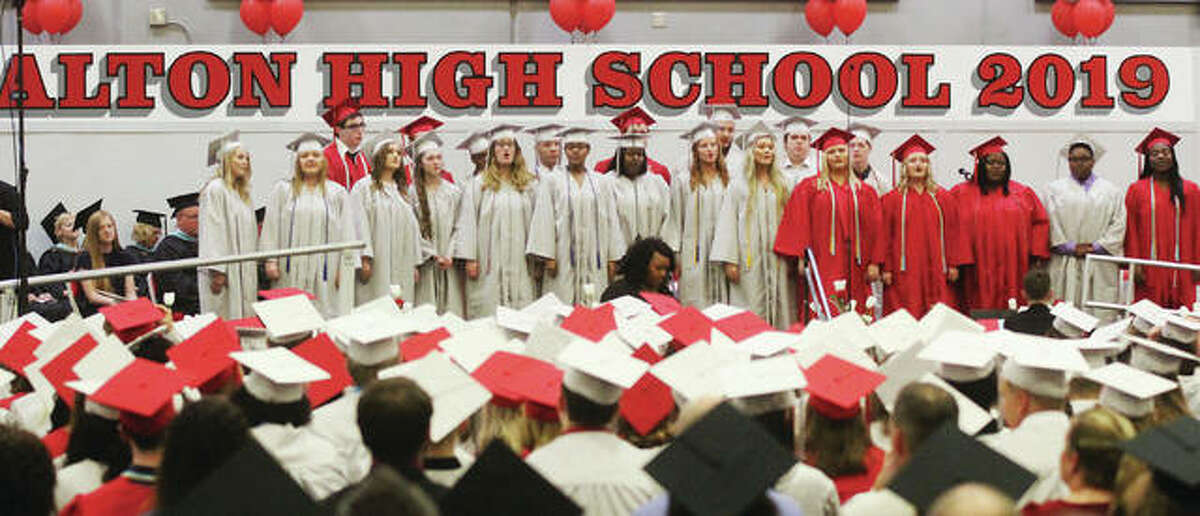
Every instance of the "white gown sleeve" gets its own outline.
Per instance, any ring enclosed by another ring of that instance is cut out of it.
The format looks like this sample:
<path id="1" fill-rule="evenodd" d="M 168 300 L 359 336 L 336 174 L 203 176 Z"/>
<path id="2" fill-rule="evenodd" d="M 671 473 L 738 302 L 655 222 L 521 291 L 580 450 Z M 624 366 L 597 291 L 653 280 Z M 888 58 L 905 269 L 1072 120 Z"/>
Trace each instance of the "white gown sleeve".
<path id="1" fill-rule="evenodd" d="M 234 254 L 227 244 L 231 229 L 230 225 L 232 221 L 227 220 L 226 216 L 228 212 L 220 181 L 216 179 L 209 182 L 201 192 L 199 200 L 199 208 L 200 214 L 198 242 L 199 258 L 210 258 L 220 256 L 226 256 Z M 205 266 L 204 269 L 222 273 L 226 273 L 226 266 L 222 264 Z"/>

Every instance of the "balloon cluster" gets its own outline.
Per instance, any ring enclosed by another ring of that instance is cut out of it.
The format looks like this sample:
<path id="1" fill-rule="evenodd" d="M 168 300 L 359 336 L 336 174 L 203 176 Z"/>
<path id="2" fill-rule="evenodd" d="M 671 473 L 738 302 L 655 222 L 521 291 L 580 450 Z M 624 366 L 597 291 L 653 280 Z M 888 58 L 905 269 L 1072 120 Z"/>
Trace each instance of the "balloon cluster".
<path id="1" fill-rule="evenodd" d="M 1077 35 L 1082 35 L 1086 38 L 1095 38 L 1107 31 L 1113 24 L 1115 17 L 1115 6 L 1111 0 L 1057 0 L 1051 10 L 1051 18 L 1054 25 L 1064 36 L 1074 39 Z"/>
<path id="2" fill-rule="evenodd" d="M 594 33 L 604 28 L 614 16 L 616 8 L 616 0 L 550 0 L 549 11 L 552 18 L 558 27 L 569 33 L 573 33 L 578 30 L 586 34 Z"/>
<path id="3" fill-rule="evenodd" d="M 861 27 L 867 14 L 867 0 L 808 0 L 805 9 L 805 18 L 810 28 L 822 37 L 828 37 L 836 26 L 844 35 L 849 36 Z"/>
<path id="4" fill-rule="evenodd" d="M 240 17 L 248 29 L 261 36 L 265 36 L 268 30 L 272 30 L 282 37 L 286 37 L 299 23 L 304 13 L 303 0 L 242 0 L 240 8 Z"/>
<path id="5" fill-rule="evenodd" d="M 83 7 L 82 0 L 27 0 L 22 9 L 23 27 L 32 34 L 46 33 L 60 35 L 71 31 L 81 20 L 83 13 Z"/>

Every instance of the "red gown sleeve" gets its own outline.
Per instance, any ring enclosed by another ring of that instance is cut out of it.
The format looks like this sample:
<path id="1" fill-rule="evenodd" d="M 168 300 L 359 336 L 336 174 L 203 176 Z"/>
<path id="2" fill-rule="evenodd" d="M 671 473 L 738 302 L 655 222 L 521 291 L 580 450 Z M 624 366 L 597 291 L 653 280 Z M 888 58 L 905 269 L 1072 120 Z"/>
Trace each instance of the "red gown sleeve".
<path id="1" fill-rule="evenodd" d="M 898 219 L 899 215 L 897 206 L 903 194 L 900 190 L 894 190 L 883 196 L 880 202 L 881 210 L 882 229 L 881 233 L 885 248 L 883 261 L 881 263 L 881 272 L 896 273 L 898 255 L 898 241 L 900 237 L 899 226 L 904 222 Z"/>
<path id="2" fill-rule="evenodd" d="M 946 263 L 947 267 L 956 267 L 963 262 L 963 252 L 961 248 L 964 240 L 961 235 L 957 205 L 949 192 L 943 189 L 939 189 L 935 196 L 942 213 L 943 223 L 942 233 L 944 239 L 943 243 Z"/>
<path id="3" fill-rule="evenodd" d="M 862 236 L 866 250 L 866 259 L 868 264 L 880 264 L 884 261 L 887 248 L 887 239 L 882 228 L 882 214 L 879 196 L 871 186 L 864 185 L 859 194 L 863 220 Z"/>
<path id="4" fill-rule="evenodd" d="M 1033 188 L 1024 187 L 1023 194 L 1031 210 L 1030 251 L 1032 256 L 1043 259 L 1049 259 L 1049 221 L 1048 214 Z"/>
<path id="5" fill-rule="evenodd" d="M 972 245 L 972 229 L 970 223 L 970 204 L 972 200 L 970 187 L 965 182 L 950 190 L 947 196 L 953 212 L 955 221 L 953 226 L 947 224 L 947 233 L 952 233 L 956 236 L 952 239 L 954 243 L 950 255 L 950 264 L 956 266 L 970 265 L 975 263 Z"/>
<path id="6" fill-rule="evenodd" d="M 657 161 L 651 159 L 647 159 L 647 164 L 651 172 L 662 177 L 669 187 L 671 180 L 671 176 L 668 168 Z"/>
<path id="7" fill-rule="evenodd" d="M 613 158 L 607 158 L 596 163 L 594 168 L 594 172 L 602 174 L 606 172 L 612 159 Z"/>
<path id="8" fill-rule="evenodd" d="M 809 216 L 808 212 L 809 202 L 813 189 L 814 182 L 807 179 L 794 189 L 783 212 L 774 245 L 774 251 L 779 255 L 794 257 L 804 257 L 804 251 L 809 245 Z"/>
<path id="9" fill-rule="evenodd" d="M 1127 219 L 1126 224 L 1126 230 L 1124 248 L 1126 256 L 1138 258 L 1149 256 L 1141 244 L 1142 240 L 1141 234 L 1140 215 L 1141 217 L 1140 204 L 1142 197 L 1137 195 L 1138 188 L 1140 183 L 1134 182 L 1128 189 L 1125 197 L 1126 215 Z"/>

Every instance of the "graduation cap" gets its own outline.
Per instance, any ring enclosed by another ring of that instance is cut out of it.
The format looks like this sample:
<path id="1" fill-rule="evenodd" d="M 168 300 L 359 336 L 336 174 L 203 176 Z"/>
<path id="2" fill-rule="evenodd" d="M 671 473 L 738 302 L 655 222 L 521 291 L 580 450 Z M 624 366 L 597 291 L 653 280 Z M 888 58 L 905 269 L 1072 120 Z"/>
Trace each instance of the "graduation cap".
<path id="1" fill-rule="evenodd" d="M 1030 345 L 1018 347 L 1008 358 L 1000 370 L 1000 377 L 1012 384 L 1031 393 L 1057 399 L 1064 399 L 1068 395 L 1070 374 L 1088 371 L 1090 367 L 1078 349 L 1068 342 L 1052 339 L 1045 339 L 1041 345 Z M 1014 339 L 1026 338 L 1017 334 L 1013 334 L 1005 338 Z"/>
<path id="2" fill-rule="evenodd" d="M 264 350 L 234 352 L 229 354 L 231 358 L 249 369 L 250 373 L 244 379 L 243 386 L 254 398 L 267 403 L 292 403 L 301 400 L 305 394 L 306 386 L 310 383 L 330 379 L 332 375 L 288 349 L 280 347 L 272 347 Z"/>
<path id="3" fill-rule="evenodd" d="M 1099 319 L 1077 308 L 1073 304 L 1066 302 L 1060 302 L 1051 307 L 1051 314 L 1055 316 L 1052 326 L 1058 331 L 1069 338 L 1080 338 L 1094 330 L 1099 323 Z"/>
<path id="4" fill-rule="evenodd" d="M 54 207 L 41 221 L 41 225 L 50 239 L 52 243 L 57 243 L 58 239 L 55 233 L 55 222 L 60 215 L 67 213 L 66 209 L 62 202 L 58 202 Z"/>
<path id="5" fill-rule="evenodd" d="M 1151 373 L 1145 372 L 1121 363 L 1114 363 L 1085 373 L 1083 376 L 1102 385 L 1098 403 L 1127 417 L 1140 418 L 1152 414 L 1154 409 L 1154 397 L 1177 388 L 1177 384 Z"/>
<path id="6" fill-rule="evenodd" d="M 671 334 L 674 339 L 680 346 L 687 347 L 701 341 L 706 341 L 710 339 L 711 331 L 714 326 L 712 320 L 693 307 L 689 306 L 683 308 L 659 323 L 659 327 Z"/>
<path id="7" fill-rule="evenodd" d="M 513 408 L 518 407 L 523 400 L 521 395 L 513 384 L 511 378 L 517 374 L 525 363 L 524 357 L 505 351 L 498 351 L 489 355 L 483 362 L 473 369 L 463 368 L 492 394 L 491 402 L 497 406 Z M 461 367 L 461 363 L 456 363 Z"/>
<path id="8" fill-rule="evenodd" d="M 288 296 L 256 302 L 252 306 L 256 314 L 263 324 L 271 341 L 278 342 L 286 342 L 305 337 L 318 330 L 324 325 L 324 319 L 307 296 L 300 295 L 288 295 Z"/>
<path id="9" fill-rule="evenodd" d="M 778 478 L 791 469 L 796 462 L 790 451 L 786 450 L 757 423 L 741 414 L 727 403 L 723 402 L 690 427 L 643 468 L 668 491 L 673 502 L 678 502 L 692 514 L 699 516 L 710 516 L 740 514 L 756 499 L 762 497 Z"/>
<path id="10" fill-rule="evenodd" d="M 634 133 L 632 134 L 625 134 L 609 137 L 609 139 L 615 142 L 618 148 L 645 148 L 647 143 L 647 138 L 641 134 Z"/>
<path id="11" fill-rule="evenodd" d="M 396 132 L 404 135 L 411 140 L 417 138 L 424 133 L 435 130 L 444 125 L 442 121 L 423 115 L 410 122 L 399 129 Z"/>
<path id="12" fill-rule="evenodd" d="M 1200 362 L 1200 357 L 1165 344 L 1149 339 L 1127 334 L 1120 337 L 1133 344 L 1129 362 L 1131 366 L 1145 371 L 1164 376 L 1172 377 L 1178 373 L 1183 361 Z"/>
<path id="13" fill-rule="evenodd" d="M 649 368 L 648 363 L 593 343 L 577 340 L 566 348 L 558 357 L 559 363 L 564 366 L 563 386 L 569 390 L 601 405 L 609 405 L 617 403 L 623 391 L 636 383 Z"/>
<path id="14" fill-rule="evenodd" d="M 505 351 L 513 353 L 521 353 L 523 349 L 519 342 L 510 341 L 504 331 L 492 324 L 465 328 L 460 331 L 452 331 L 450 338 L 441 341 L 439 345 L 459 366 L 470 372 L 474 371 L 496 352 Z"/>
<path id="15" fill-rule="evenodd" d="M 216 514 L 270 516 L 321 516 L 326 514 L 301 488 L 270 454 L 254 439 L 246 439 L 244 446 L 201 481 L 176 505 L 169 507 L 159 507 L 156 511 L 164 516 L 200 516 Z"/>
<path id="16" fill-rule="evenodd" d="M 811 128 L 817 124 L 815 121 L 805 117 L 797 116 L 794 116 L 783 119 L 774 125 L 786 136 L 790 134 L 811 134 Z"/>
<path id="17" fill-rule="evenodd" d="M 599 131 L 582 127 L 569 127 L 554 135 L 561 140 L 564 145 L 571 144 L 586 144 L 591 145 L 588 136 Z"/>
<path id="18" fill-rule="evenodd" d="M 100 307 L 99 311 L 120 339 L 124 342 L 128 343 L 145 333 L 154 329 L 164 316 L 163 311 L 152 303 L 148 298 L 137 298 L 137 299 L 113 305 Z"/>
<path id="19" fill-rule="evenodd" d="M 305 341 L 291 349 L 296 356 L 315 366 L 325 373 L 328 377 L 324 379 L 317 379 L 309 382 L 307 387 L 306 394 L 312 408 L 319 407 L 339 394 L 355 383 L 350 375 L 346 359 L 327 333 L 321 333 Z"/>
<path id="20" fill-rule="evenodd" d="M 566 128 L 566 126 L 559 124 L 552 123 L 525 129 L 524 132 L 533 135 L 536 143 L 559 140 L 558 134 L 560 131 Z"/>
<path id="21" fill-rule="evenodd" d="M 190 207 L 198 206 L 199 202 L 199 192 L 192 192 L 179 195 L 166 199 L 172 211 L 172 217 L 176 217 L 180 210 Z"/>
<path id="22" fill-rule="evenodd" d="M 1181 137 L 1177 135 L 1156 127 L 1134 148 L 1140 154 L 1148 155 L 1152 147 L 1161 144 L 1173 148 L 1180 141 Z"/>
<path id="23" fill-rule="evenodd" d="M 614 307 L 610 305 L 602 305 L 594 309 L 579 305 L 560 323 L 560 328 L 593 342 L 600 342 L 605 335 L 618 328 L 614 317 Z"/>
<path id="24" fill-rule="evenodd" d="M 1060 149 L 1059 154 L 1061 158 L 1068 159 L 1072 145 L 1080 143 L 1087 145 L 1091 150 L 1094 161 L 1099 161 L 1106 152 L 1106 148 L 1090 137 L 1083 134 L 1077 134 L 1069 139 Z"/>
<path id="25" fill-rule="evenodd" d="M 368 150 L 367 159 L 373 162 L 377 154 L 382 151 L 385 145 L 389 144 L 395 144 L 397 149 L 402 149 L 398 138 L 393 133 L 383 132 L 374 136 L 363 145 L 362 148 Z"/>
<path id="26" fill-rule="evenodd" d="M 623 392 L 618 403 L 620 414 L 638 434 L 644 436 L 648 434 L 670 415 L 675 408 L 675 403 L 670 387 L 665 384 L 651 373 L 647 372 L 631 387 Z M 644 346 L 638 350 L 644 349 L 653 352 Z"/>
<path id="27" fill-rule="evenodd" d="M 916 153 L 931 154 L 935 149 L 935 147 L 918 134 L 914 134 L 892 151 L 891 155 L 895 161 L 903 162 L 909 155 Z"/>
<path id="28" fill-rule="evenodd" d="M 1133 327 L 1143 334 L 1148 334 L 1156 327 L 1164 325 L 1166 322 L 1168 312 L 1163 308 L 1149 299 L 1142 299 L 1131 305 L 1126 308 L 1127 312 L 1134 317 Z"/>
<path id="29" fill-rule="evenodd" d="M 289 142 L 285 147 L 292 152 L 297 154 L 307 151 L 322 151 L 332 140 L 310 132 L 305 132 Z"/>
<path id="30" fill-rule="evenodd" d="M 430 424 L 430 434 L 431 442 L 440 442 L 463 422 L 472 416 L 490 400 L 492 395 L 484 386 L 452 362 L 444 353 L 432 352 L 417 361 L 403 363 L 380 371 L 378 377 L 382 379 L 397 377 L 405 377 L 417 383 L 432 399 L 433 412 Z"/>
<path id="31" fill-rule="evenodd" d="M 742 119 L 738 105 L 732 104 L 707 104 L 702 107 L 703 113 L 708 120 L 714 122 L 730 122 Z"/>
<path id="32" fill-rule="evenodd" d="M 148 225 L 161 230 L 165 224 L 165 214 L 157 212 L 137 209 L 134 209 L 136 223 Z"/>
<path id="33" fill-rule="evenodd" d="M 489 140 L 484 132 L 475 131 L 471 133 L 461 142 L 456 147 L 456 149 L 465 150 L 472 155 L 485 153 L 488 148 Z"/>
<path id="34" fill-rule="evenodd" d="M 359 113 L 360 102 L 358 98 L 348 96 L 343 99 L 332 107 L 323 112 L 321 116 L 330 128 L 336 128 L 347 119 Z"/>
<path id="35" fill-rule="evenodd" d="M 437 133 L 433 131 L 429 131 L 422 134 L 410 144 L 411 153 L 413 157 L 420 156 L 426 152 L 439 149 L 443 146 L 444 142 Z"/>
<path id="36" fill-rule="evenodd" d="M 76 213 L 75 224 L 75 228 L 79 229 L 86 232 L 87 222 L 92 215 L 101 210 L 103 199 L 99 199 Z"/>
<path id="37" fill-rule="evenodd" d="M 931 343 L 937 336 L 947 331 L 954 330 L 975 333 L 982 333 L 986 330 L 982 325 L 965 315 L 942 303 L 938 303 L 918 321 L 921 342 Z"/>
<path id="38" fill-rule="evenodd" d="M 440 350 L 439 343 L 444 340 L 450 338 L 451 334 L 445 327 L 441 327 L 434 330 L 414 335 L 402 341 L 399 346 L 402 359 L 405 362 L 417 360 L 436 350 Z"/>
<path id="39" fill-rule="evenodd" d="M 282 287 L 277 289 L 261 290 L 257 292 L 258 297 L 264 300 L 275 300 L 293 296 L 303 296 L 311 301 L 316 299 L 315 295 L 301 289 L 292 287 Z"/>
<path id="40" fill-rule="evenodd" d="M 917 508 L 917 514 L 925 514 L 939 495 L 962 483 L 982 483 L 993 487 L 1014 499 L 1018 499 L 1036 480 L 1037 476 L 1001 454 L 958 430 L 955 425 L 947 424 L 934 432 L 921 444 L 889 484 L 888 488 Z"/>
<path id="41" fill-rule="evenodd" d="M 613 118 L 609 121 L 622 133 L 626 133 L 633 125 L 643 125 L 648 128 L 656 124 L 657 121 L 640 107 L 635 106 Z"/>
<path id="42" fill-rule="evenodd" d="M 345 350 L 347 357 L 358 364 L 367 365 L 376 365 L 397 358 L 399 354 L 398 338 L 405 332 L 398 318 L 383 316 L 374 312 L 367 311 L 348 315 L 329 321 L 328 329 L 346 340 Z"/>
<path id="43" fill-rule="evenodd" d="M 155 362 L 139 358 L 135 360 L 111 378 L 90 397 L 93 401 L 120 411 L 120 422 L 126 430 L 139 435 L 155 435 L 163 432 L 175 413 L 172 397 L 186 386 L 185 380 L 175 371 Z"/>
<path id="44" fill-rule="evenodd" d="M 754 416 L 770 412 L 789 409 L 797 405 L 795 391 L 805 388 L 807 383 L 804 375 L 794 360 L 786 355 L 777 357 L 736 363 L 719 370 L 718 375 L 725 397 L 744 414 Z"/>
<path id="45" fill-rule="evenodd" d="M 531 514 L 578 515 L 583 513 L 582 509 L 510 450 L 507 446 L 496 439 L 479 456 L 473 464 L 440 501 L 440 509 L 445 514 L 468 516 L 479 515 L 504 515 L 521 516 Z"/>
<path id="46" fill-rule="evenodd" d="M 826 355 L 804 371 L 808 382 L 807 390 L 810 395 L 809 405 L 818 413 L 830 419 L 841 420 L 857 417 L 860 413 L 860 401 L 886 379 L 884 375 L 861 367 L 832 355 Z"/>
<path id="47" fill-rule="evenodd" d="M 985 157 L 991 154 L 1002 153 L 1008 142 L 1001 137 L 996 136 L 978 145 L 970 150 L 969 153 L 976 158 L 976 161 L 980 161 Z"/>
<path id="48" fill-rule="evenodd" d="M 217 319 L 204 327 L 187 339 L 168 349 L 166 354 L 180 374 L 186 377 L 190 386 L 199 388 L 203 391 L 214 391 L 219 385 L 207 390 L 204 386 L 212 380 L 236 374 L 234 369 L 235 361 L 229 357 L 230 353 L 241 350 L 240 341 L 236 331 L 223 320 Z"/>
<path id="49" fill-rule="evenodd" d="M 1154 483 L 1173 503 L 1183 507 L 1185 513 L 1194 513 L 1200 510 L 1200 422 L 1191 417 L 1179 417 L 1171 422 L 1142 432 L 1136 437 L 1120 445 L 1126 452 L 1146 462 L 1153 472 Z"/>
<path id="50" fill-rule="evenodd" d="M 710 345 L 699 344 L 687 347 L 667 357 L 653 366 L 650 373 L 671 387 L 674 392 L 684 401 L 691 401 L 709 394 L 720 393 L 720 386 L 717 377 L 721 368 L 728 365 L 727 357 L 719 352 Z"/>
<path id="51" fill-rule="evenodd" d="M 1200 321 L 1179 315 L 1171 314 L 1166 318 L 1166 322 L 1161 331 L 1162 337 L 1181 344 L 1189 346 L 1195 343 L 1197 339 L 1197 334 L 1200 333 Z"/>
<path id="52" fill-rule="evenodd" d="M 702 121 L 680 135 L 680 138 L 694 145 L 702 140 L 716 138 L 717 126 L 711 122 L 707 121 Z"/>
<path id="53" fill-rule="evenodd" d="M 744 150 L 749 150 L 749 148 L 755 144 L 758 139 L 765 137 L 774 139 L 773 133 L 769 126 L 768 126 L 760 120 L 755 123 L 750 129 L 740 135 L 736 142 L 739 147 Z"/>
<path id="54" fill-rule="evenodd" d="M 918 321 L 905 309 L 901 308 L 867 326 L 867 332 L 874 340 L 877 348 L 886 356 L 905 350 L 920 342 L 920 329 Z"/>
<path id="55" fill-rule="evenodd" d="M 206 166 L 212 167 L 217 165 L 233 150 L 241 147 L 240 136 L 240 130 L 235 130 L 208 142 L 207 153 Z"/>
<path id="56" fill-rule="evenodd" d="M 747 310 L 718 320 L 714 322 L 714 327 L 729 337 L 736 342 L 740 342 L 765 332 L 773 331 L 774 329 L 769 323 L 756 314 Z"/>
<path id="57" fill-rule="evenodd" d="M 840 145 L 847 145 L 854 137 L 854 135 L 837 127 L 833 127 L 826 131 L 813 142 L 812 146 L 821 151 L 825 151 L 832 147 Z"/>
<path id="58" fill-rule="evenodd" d="M 521 126 L 505 123 L 494 126 L 485 133 L 489 143 L 501 140 L 515 140 L 517 133 L 521 128 Z"/>
<path id="59" fill-rule="evenodd" d="M 862 139 L 869 145 L 873 145 L 873 140 L 883 131 L 879 128 L 861 123 L 856 122 L 849 124 L 847 130 L 852 134 L 854 138 Z"/>
<path id="60" fill-rule="evenodd" d="M 33 363 L 38 359 L 33 352 L 40 346 L 42 341 L 29 333 L 36 327 L 31 323 L 23 322 L 7 341 L 0 348 L 0 364 L 16 372 L 23 372 L 25 367 Z"/>

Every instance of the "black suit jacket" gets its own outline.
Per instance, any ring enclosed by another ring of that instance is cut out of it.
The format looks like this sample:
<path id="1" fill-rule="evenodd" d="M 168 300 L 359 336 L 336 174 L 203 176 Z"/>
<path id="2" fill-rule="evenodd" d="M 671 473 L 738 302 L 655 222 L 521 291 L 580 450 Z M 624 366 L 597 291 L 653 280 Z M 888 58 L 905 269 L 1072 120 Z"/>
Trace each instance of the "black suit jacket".
<path id="1" fill-rule="evenodd" d="M 1004 325 L 1004 329 L 1010 330 L 1016 332 L 1041 336 L 1046 336 L 1052 327 L 1055 316 L 1050 313 L 1050 307 L 1044 304 L 1032 304 L 1028 309 L 1015 315 L 1005 319 Z"/>

